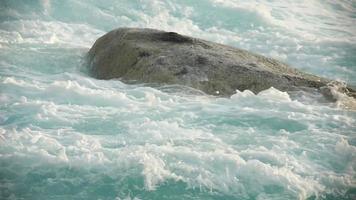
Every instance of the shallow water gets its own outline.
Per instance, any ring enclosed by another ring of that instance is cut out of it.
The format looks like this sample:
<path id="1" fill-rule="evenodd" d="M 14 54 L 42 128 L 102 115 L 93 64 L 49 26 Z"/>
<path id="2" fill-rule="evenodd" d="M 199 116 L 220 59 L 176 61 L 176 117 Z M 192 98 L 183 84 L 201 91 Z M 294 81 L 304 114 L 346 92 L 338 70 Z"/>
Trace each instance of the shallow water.
<path id="1" fill-rule="evenodd" d="M 352 199 L 356 197 L 356 114 L 354 110 L 345 108 L 343 98 L 335 103 L 323 101 L 321 95 L 300 93 L 288 94 L 272 88 L 255 95 L 248 91 L 238 92 L 230 98 L 218 98 L 205 95 L 192 89 L 179 86 L 150 87 L 146 85 L 128 85 L 116 80 L 105 81 L 93 79 L 87 74 L 84 59 L 86 53 L 96 39 L 108 31 L 118 27 L 147 27 L 163 29 L 239 47 L 281 60 L 297 68 L 319 75 L 356 85 L 356 17 L 356 3 L 352 1 L 296 1 L 184 0 L 180 1 L 132 0 L 77 0 L 49 1 L 1 0 L 0 6 L 0 199 Z"/>

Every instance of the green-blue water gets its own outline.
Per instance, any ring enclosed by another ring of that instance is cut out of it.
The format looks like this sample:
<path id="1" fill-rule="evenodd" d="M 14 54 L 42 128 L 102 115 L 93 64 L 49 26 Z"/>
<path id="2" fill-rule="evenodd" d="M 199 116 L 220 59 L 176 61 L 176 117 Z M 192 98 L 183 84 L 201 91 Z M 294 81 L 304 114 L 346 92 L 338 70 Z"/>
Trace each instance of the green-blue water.
<path id="1" fill-rule="evenodd" d="M 281 60 L 297 68 L 319 75 L 356 85 L 356 2 L 344 0 L 289 0 L 285 1 L 265 0 L 244 1 L 239 0 L 87 0 L 0 0 L 0 199 L 232 199 L 356 199 L 356 110 L 345 108 L 355 104 L 340 97 L 336 103 L 325 102 L 319 94 L 292 93 L 288 94 L 272 88 L 255 95 L 248 91 L 238 92 L 230 98 L 217 98 L 200 94 L 192 89 L 173 86 L 154 88 L 143 85 L 128 85 L 116 80 L 105 81 L 92 79 L 86 72 L 84 61 L 85 54 L 98 37 L 117 27 L 147 27 L 173 31 L 242 48 Z"/>

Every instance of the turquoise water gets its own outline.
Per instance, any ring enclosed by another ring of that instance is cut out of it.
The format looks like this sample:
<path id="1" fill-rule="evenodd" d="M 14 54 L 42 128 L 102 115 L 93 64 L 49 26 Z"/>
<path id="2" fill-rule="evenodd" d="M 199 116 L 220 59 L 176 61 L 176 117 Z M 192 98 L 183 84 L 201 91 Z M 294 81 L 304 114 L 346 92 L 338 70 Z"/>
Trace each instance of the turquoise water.
<path id="1" fill-rule="evenodd" d="M 154 88 L 144 85 L 128 85 L 116 80 L 105 81 L 92 79 L 87 73 L 84 59 L 87 51 L 98 37 L 117 27 L 147 27 L 173 31 L 250 50 L 267 56 L 276 58 L 304 71 L 356 85 L 356 2 L 343 0 L 282 1 L 198 0 L 64 0 L 60 1 L 40 0 L 0 0 L 0 199 L 235 199 L 356 199 L 356 113 L 353 100 L 341 96 L 336 103 L 325 102 L 319 94 L 294 93 L 288 94 L 272 88 L 255 95 L 248 91 L 238 91 L 230 98 L 215 98 L 181 86 L 165 86 Z"/>

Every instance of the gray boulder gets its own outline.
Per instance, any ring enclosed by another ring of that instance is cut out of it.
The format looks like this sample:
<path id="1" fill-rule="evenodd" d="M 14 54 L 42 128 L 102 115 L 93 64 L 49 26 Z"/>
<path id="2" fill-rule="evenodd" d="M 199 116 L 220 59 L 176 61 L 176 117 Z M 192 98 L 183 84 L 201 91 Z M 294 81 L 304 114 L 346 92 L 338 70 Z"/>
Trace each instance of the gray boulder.
<path id="1" fill-rule="evenodd" d="M 330 80 L 302 72 L 288 66 L 274 59 L 269 58 L 236 48 L 178 34 L 174 32 L 167 32 L 151 29 L 127 28 L 119 28 L 108 33 L 98 39 L 88 53 L 89 69 L 92 75 L 99 79 L 108 79 L 119 78 L 123 81 L 130 82 L 135 81 L 141 83 L 170 84 L 178 84 L 187 86 L 201 90 L 208 94 L 226 96 L 234 94 L 236 90 L 242 91 L 247 89 L 257 93 L 268 88 L 273 87 L 283 91 L 288 91 L 304 89 L 314 89 L 318 90 L 324 87 L 323 91 L 329 91 L 325 88 Z M 343 88 L 347 93 L 352 94 L 354 91 L 350 88 Z"/>

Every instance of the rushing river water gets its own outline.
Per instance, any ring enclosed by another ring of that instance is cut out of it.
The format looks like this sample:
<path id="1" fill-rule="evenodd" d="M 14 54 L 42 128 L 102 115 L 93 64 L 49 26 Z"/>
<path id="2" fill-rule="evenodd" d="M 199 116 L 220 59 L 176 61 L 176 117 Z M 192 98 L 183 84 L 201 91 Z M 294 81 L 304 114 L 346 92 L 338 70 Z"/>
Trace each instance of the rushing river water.
<path id="1" fill-rule="evenodd" d="M 324 101 L 320 95 L 300 93 L 289 94 L 271 88 L 256 95 L 248 91 L 238 91 L 230 98 L 220 98 L 204 95 L 192 89 L 178 86 L 165 86 L 154 88 L 144 85 L 128 85 L 116 80 L 105 81 L 93 79 L 88 75 L 84 61 L 85 55 L 96 39 L 108 31 L 118 27 L 147 27 L 176 32 L 234 46 L 276 58 L 304 71 L 356 85 L 356 2 L 351 0 L 288 0 L 284 1 L 266 0 L 118 0 L 0 0 L 0 199 L 233 199 L 356 199 L 356 109 L 348 109 L 340 99 L 335 103 Z"/>

